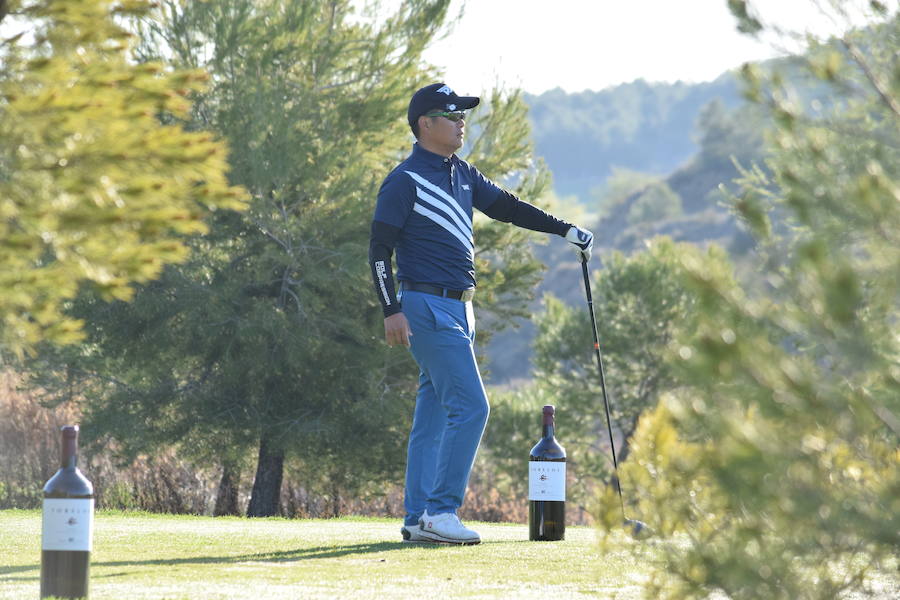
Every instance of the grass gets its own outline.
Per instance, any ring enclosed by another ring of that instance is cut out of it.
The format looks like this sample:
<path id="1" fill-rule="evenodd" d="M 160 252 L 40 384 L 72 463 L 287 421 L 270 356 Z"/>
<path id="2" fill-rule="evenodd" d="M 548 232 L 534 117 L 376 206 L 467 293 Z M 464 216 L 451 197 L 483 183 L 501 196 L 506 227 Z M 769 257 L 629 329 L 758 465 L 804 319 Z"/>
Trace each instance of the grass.
<path id="1" fill-rule="evenodd" d="M 513 598 L 517 599 L 640 598 L 643 568 L 624 547 L 634 542 L 623 536 L 622 552 L 600 555 L 593 528 L 567 527 L 565 542 L 529 542 L 525 525 L 470 523 L 484 539 L 480 546 L 458 547 L 400 543 L 398 520 L 362 518 L 307 520 L 219 518 L 112 512 L 97 513 L 91 567 L 91 600 L 115 599 L 194 600 L 236 600 L 410 598 Z M 39 597 L 41 520 L 40 511 L 0 510 L 0 600 Z M 648 548 L 647 561 L 655 554 Z"/>

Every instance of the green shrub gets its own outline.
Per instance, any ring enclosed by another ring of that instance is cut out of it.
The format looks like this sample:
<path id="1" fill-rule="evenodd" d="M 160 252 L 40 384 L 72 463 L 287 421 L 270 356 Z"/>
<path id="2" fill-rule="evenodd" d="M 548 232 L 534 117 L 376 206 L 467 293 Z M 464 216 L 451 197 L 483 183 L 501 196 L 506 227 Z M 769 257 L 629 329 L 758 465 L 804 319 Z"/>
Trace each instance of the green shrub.
<path id="1" fill-rule="evenodd" d="M 684 283 L 695 297 L 699 320 L 678 333 L 668 356 L 680 388 L 639 425 L 625 473 L 636 484 L 639 515 L 664 537 L 672 536 L 665 568 L 653 570 L 647 592 L 653 598 L 703 598 L 718 592 L 733 598 L 834 598 L 864 587 L 874 571 L 887 568 L 900 552 L 900 253 L 900 82 L 892 76 L 900 18 L 844 36 L 841 45 L 815 45 L 805 59 L 822 86 L 831 86 L 832 106 L 811 112 L 791 102 L 795 95 L 777 78 L 767 82 L 751 67 L 745 71 L 749 94 L 769 109 L 775 128 L 769 144 L 769 178 L 762 169 L 745 170 L 732 205 L 756 240 L 755 259 L 762 285 L 737 286 L 730 266 L 689 253 L 682 256 Z M 617 539 L 608 533 L 622 519 L 617 499 L 605 494 L 600 512 L 607 543 Z"/>
<path id="2" fill-rule="evenodd" d="M 627 219 L 629 224 L 634 225 L 640 223 L 659 221 L 679 216 L 683 214 L 682 202 L 680 196 L 675 192 L 663 181 L 658 181 L 648 186 L 630 206 Z"/>

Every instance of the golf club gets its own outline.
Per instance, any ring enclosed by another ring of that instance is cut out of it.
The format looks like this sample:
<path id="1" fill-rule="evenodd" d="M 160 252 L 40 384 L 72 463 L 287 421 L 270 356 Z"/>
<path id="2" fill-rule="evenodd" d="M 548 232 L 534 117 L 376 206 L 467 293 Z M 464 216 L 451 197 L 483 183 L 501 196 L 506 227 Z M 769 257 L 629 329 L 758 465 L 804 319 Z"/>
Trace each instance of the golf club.
<path id="1" fill-rule="evenodd" d="M 625 512 L 623 496 L 619 479 L 616 452 L 612 432 L 610 406 L 606 388 L 603 364 L 600 349 L 597 324 L 594 313 L 587 261 L 582 255 L 582 270 L 585 289 L 592 327 L 595 353 L 599 371 L 601 389 L 604 403 L 609 440 L 614 467 L 614 482 L 620 501 L 624 523 L 634 538 L 647 536 L 650 532 L 646 524 L 638 520 L 628 519 Z"/>

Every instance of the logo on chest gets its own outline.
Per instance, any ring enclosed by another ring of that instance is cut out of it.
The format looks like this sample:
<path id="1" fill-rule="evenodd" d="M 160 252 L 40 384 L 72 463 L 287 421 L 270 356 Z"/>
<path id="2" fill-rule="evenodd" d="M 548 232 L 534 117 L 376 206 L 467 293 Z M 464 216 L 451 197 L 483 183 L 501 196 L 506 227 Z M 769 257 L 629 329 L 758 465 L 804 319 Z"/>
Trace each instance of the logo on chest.
<path id="1" fill-rule="evenodd" d="M 462 184 L 461 187 L 461 189 L 465 191 L 469 191 L 470 189 L 470 188 L 468 184 Z"/>

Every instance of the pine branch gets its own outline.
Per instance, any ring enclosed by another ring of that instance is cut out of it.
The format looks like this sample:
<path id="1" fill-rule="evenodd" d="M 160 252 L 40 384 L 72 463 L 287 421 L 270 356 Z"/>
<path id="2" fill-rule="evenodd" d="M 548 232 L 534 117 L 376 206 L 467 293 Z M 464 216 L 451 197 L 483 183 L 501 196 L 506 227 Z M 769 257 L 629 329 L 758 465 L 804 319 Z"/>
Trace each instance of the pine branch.
<path id="1" fill-rule="evenodd" d="M 900 105 L 895 98 L 893 98 L 877 74 L 872 70 L 863 54 L 856 45 L 851 42 L 846 36 L 841 38 L 841 42 L 861 69 L 880 97 L 886 105 L 896 116 L 900 117 Z"/>

